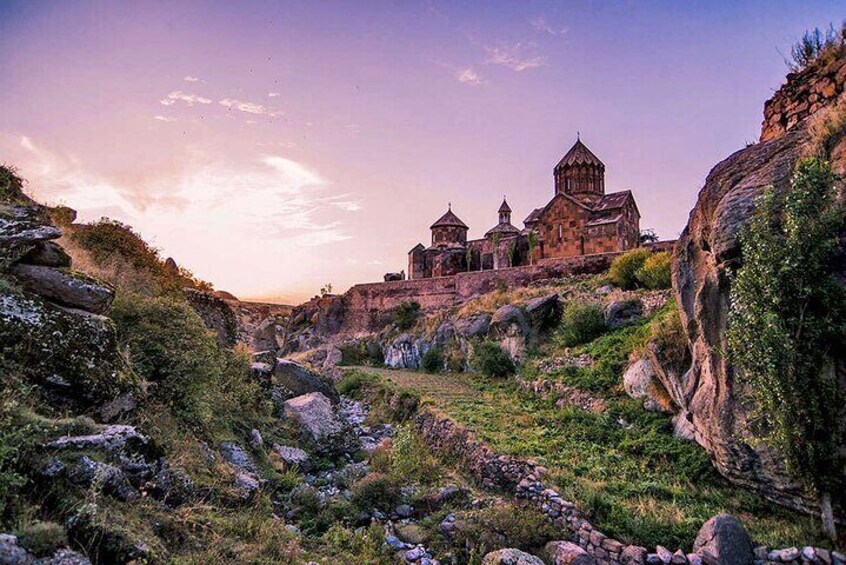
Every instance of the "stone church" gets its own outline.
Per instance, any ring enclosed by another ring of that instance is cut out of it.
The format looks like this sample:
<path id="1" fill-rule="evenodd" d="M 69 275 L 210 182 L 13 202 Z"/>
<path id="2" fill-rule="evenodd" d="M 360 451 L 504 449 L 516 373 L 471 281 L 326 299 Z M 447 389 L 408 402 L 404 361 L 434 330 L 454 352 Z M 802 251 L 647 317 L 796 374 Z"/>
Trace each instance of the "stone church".
<path id="1" fill-rule="evenodd" d="M 639 212 L 630 190 L 605 194 L 605 164 L 578 139 L 553 169 L 554 197 L 544 206 L 533 210 L 525 220 L 523 230 L 511 224 L 512 210 L 504 198 L 498 212 L 498 222 L 481 239 L 467 240 L 469 228 L 449 207 L 447 212 L 431 226 L 431 244 L 428 248 L 420 243 L 410 251 L 408 269 L 410 279 L 416 279 L 451 275 L 463 272 L 514 267 L 537 263 L 545 260 L 600 253 L 624 251 L 638 246 L 640 241 Z"/>

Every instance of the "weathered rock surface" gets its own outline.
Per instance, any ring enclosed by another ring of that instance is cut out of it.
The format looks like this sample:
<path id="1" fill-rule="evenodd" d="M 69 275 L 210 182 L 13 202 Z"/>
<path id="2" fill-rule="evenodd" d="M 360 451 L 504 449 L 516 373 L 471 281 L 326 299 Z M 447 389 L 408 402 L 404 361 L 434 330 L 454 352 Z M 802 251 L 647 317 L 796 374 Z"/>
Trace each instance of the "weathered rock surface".
<path id="1" fill-rule="evenodd" d="M 655 411 L 672 412 L 672 403 L 666 391 L 658 380 L 651 361 L 648 357 L 637 357 L 628 367 L 623 376 L 624 389 L 631 398 L 643 400 L 645 409 Z"/>
<path id="2" fill-rule="evenodd" d="M 71 259 L 61 246 L 52 241 L 47 241 L 38 244 L 28 253 L 21 259 L 21 262 L 32 265 L 60 268 L 66 268 L 71 266 Z"/>
<path id="3" fill-rule="evenodd" d="M 314 392 L 318 392 L 335 404 L 339 401 L 339 395 L 332 385 L 303 365 L 288 359 L 277 359 L 273 371 L 271 379 L 272 386 L 276 394 L 281 398 L 291 398 Z"/>
<path id="4" fill-rule="evenodd" d="M 0 261 L 10 263 L 15 262 L 30 252 L 41 243 L 61 237 L 61 230 L 51 225 L 45 209 L 33 203 L 29 205 L 0 204 Z"/>
<path id="5" fill-rule="evenodd" d="M 491 552 L 485 555 L 482 561 L 482 565 L 544 565 L 543 561 L 537 557 L 519 550 L 511 548 L 507 548 Z"/>
<path id="6" fill-rule="evenodd" d="M 530 337 L 530 325 L 527 316 L 519 307 L 510 304 L 500 307 L 491 318 L 489 335 L 498 341 L 503 350 L 507 352 L 514 362 L 521 362 L 525 357 L 526 351 Z"/>
<path id="7" fill-rule="evenodd" d="M 475 315 L 458 319 L 455 323 L 455 328 L 459 335 L 465 338 L 472 338 L 486 335 L 490 327 L 491 316 L 485 313 Z"/>
<path id="8" fill-rule="evenodd" d="M 536 332 L 545 331 L 554 327 L 560 322 L 563 309 L 558 294 L 553 293 L 546 296 L 535 298 L 530 300 L 526 303 L 524 308 L 530 322 L 531 326 Z"/>
<path id="9" fill-rule="evenodd" d="M 701 528 L 693 544 L 694 551 L 701 556 L 704 563 L 708 565 L 752 565 L 754 561 L 754 546 L 748 534 L 740 521 L 734 516 L 727 514 L 719 514 L 708 520 Z"/>
<path id="10" fill-rule="evenodd" d="M 108 401 L 133 388 L 133 382 L 125 373 L 124 363 L 118 351 L 114 325 L 108 318 L 75 310 L 64 309 L 35 295 L 8 293 L 0 296 L 0 347 L 8 358 L 26 366 L 58 395 L 98 404 Z"/>
<path id="11" fill-rule="evenodd" d="M 676 380 L 684 409 L 690 413 L 696 440 L 705 448 L 718 470 L 733 482 L 757 489 L 770 499 L 795 508 L 815 510 L 816 504 L 785 471 L 778 455 L 758 438 L 755 426 L 750 425 L 755 408 L 750 401 L 750 392 L 737 377 L 724 352 L 728 350 L 725 338 L 731 282 L 728 269 L 741 264 L 738 236 L 740 228 L 746 224 L 756 196 L 769 186 L 782 191 L 790 190 L 790 177 L 796 162 L 802 156 L 809 138 L 805 124 L 793 121 L 787 131 L 770 128 L 761 142 L 738 151 L 714 167 L 707 178 L 674 253 L 673 285 L 685 329 L 692 346 L 692 368 Z M 832 166 L 842 173 L 845 165 L 843 142 L 832 150 Z M 837 351 L 835 361 L 841 382 L 846 382 L 846 351 Z M 776 98 L 803 90 L 790 84 L 791 80 L 815 80 L 805 75 L 793 76 Z M 846 79 L 845 71 L 836 73 L 841 82 Z M 779 101 L 777 105 L 791 105 L 794 101 Z M 840 68 L 846 68 L 846 61 L 838 60 Z"/>
<path id="12" fill-rule="evenodd" d="M 90 565 L 90 561 L 82 555 L 76 552 L 66 548 L 56 550 L 51 556 L 38 558 L 20 546 L 18 538 L 10 534 L 0 534 L 0 564 L 5 565 Z"/>
<path id="13" fill-rule="evenodd" d="M 385 365 L 392 368 L 400 368 L 417 369 L 421 367 L 422 357 L 432 345 L 423 338 L 418 338 L 408 333 L 403 333 L 386 345 L 384 349 Z"/>
<path id="14" fill-rule="evenodd" d="M 296 420 L 300 425 L 305 437 L 314 443 L 318 450 L 327 451 L 341 451 L 346 447 L 345 430 L 342 422 L 334 410 L 332 404 L 328 398 L 319 392 L 312 392 L 289 400 L 284 403 L 284 410 L 285 416 Z"/>
<path id="15" fill-rule="evenodd" d="M 19 263 L 10 270 L 24 288 L 43 297 L 62 305 L 98 314 L 105 312 L 111 304 L 114 297 L 114 290 L 84 275 L 69 270 L 37 265 L 31 265 Z"/>
<path id="16" fill-rule="evenodd" d="M 280 460 L 289 466 L 295 466 L 304 469 L 308 469 L 309 465 L 309 456 L 305 451 L 299 448 L 274 444 L 273 446 L 273 450 L 278 456 Z"/>
<path id="17" fill-rule="evenodd" d="M 595 565 L 595 559 L 578 545 L 574 543 L 566 541 L 554 541 L 546 544 L 544 551 L 549 561 L 553 565 Z"/>
<path id="18" fill-rule="evenodd" d="M 627 300 L 613 301 L 605 308 L 605 320 L 608 327 L 612 330 L 634 323 L 642 317 L 644 312 L 643 303 L 639 300 L 635 299 Z"/>
<path id="19" fill-rule="evenodd" d="M 216 333 L 220 342 L 227 347 L 235 346 L 238 336 L 238 320 L 236 315 L 225 300 L 216 296 L 212 293 L 186 288 L 184 292 L 189 304 L 196 311 L 207 327 Z"/>

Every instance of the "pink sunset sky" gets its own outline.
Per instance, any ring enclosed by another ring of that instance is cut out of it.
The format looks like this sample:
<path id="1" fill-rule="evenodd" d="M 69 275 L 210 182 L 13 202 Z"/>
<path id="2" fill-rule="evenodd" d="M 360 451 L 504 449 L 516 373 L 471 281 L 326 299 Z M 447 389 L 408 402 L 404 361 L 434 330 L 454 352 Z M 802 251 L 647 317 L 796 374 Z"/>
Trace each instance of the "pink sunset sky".
<path id="1" fill-rule="evenodd" d="M 807 29 L 842 20 L 845 2 L 486 2 L 129 2 L 0 0 L 0 161 L 18 167 L 36 198 L 77 208 L 83 221 L 107 216 L 130 224 L 166 256 L 241 298 L 300 302 L 331 282 L 337 291 L 406 267 L 408 249 L 429 239 L 428 226 L 445 211 L 449 201 L 477 238 L 493 225 L 503 193 L 507 195 L 517 223 L 552 196 L 552 168 L 581 132 L 582 140 L 606 163 L 608 191 L 633 189 L 642 215 L 641 227 L 653 227 L 663 239 L 675 238 L 682 229 L 708 169 L 759 135 L 763 103 L 781 83 L 787 70 L 783 57 Z"/>

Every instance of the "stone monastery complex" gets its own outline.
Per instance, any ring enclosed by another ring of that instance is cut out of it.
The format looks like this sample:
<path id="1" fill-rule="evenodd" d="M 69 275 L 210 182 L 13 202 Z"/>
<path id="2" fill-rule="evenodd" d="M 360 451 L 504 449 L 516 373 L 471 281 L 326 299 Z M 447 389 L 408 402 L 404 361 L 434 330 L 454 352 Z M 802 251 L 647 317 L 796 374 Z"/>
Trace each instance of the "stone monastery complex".
<path id="1" fill-rule="evenodd" d="M 511 210 L 505 198 L 498 211 L 498 223 L 480 239 L 467 241 L 468 226 L 450 209 L 431 226 L 431 246 L 418 244 L 409 252 L 408 279 L 419 279 L 453 275 L 464 272 L 488 270 L 542 263 L 546 259 L 557 259 L 585 255 L 621 252 L 638 246 L 640 238 L 640 215 L 631 191 L 605 193 L 605 164 L 578 139 L 554 168 L 554 196 L 546 205 L 531 212 L 520 229 L 511 224 Z"/>

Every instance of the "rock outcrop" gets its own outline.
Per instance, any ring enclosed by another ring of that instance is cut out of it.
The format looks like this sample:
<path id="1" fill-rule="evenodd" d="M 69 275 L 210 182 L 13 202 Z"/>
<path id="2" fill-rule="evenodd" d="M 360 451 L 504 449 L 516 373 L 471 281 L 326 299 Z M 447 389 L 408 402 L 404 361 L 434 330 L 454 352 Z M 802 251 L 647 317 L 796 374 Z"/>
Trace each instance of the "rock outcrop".
<path id="1" fill-rule="evenodd" d="M 814 119 L 806 98 L 806 90 L 817 91 L 816 84 L 824 84 L 824 91 L 842 92 L 846 73 L 846 60 L 840 58 L 833 64 L 837 67 L 811 68 L 796 75 L 789 75 L 788 82 L 767 105 L 767 122 L 760 142 L 737 152 L 715 166 L 709 174 L 674 253 L 673 286 L 693 356 L 692 368 L 668 388 L 689 415 L 695 438 L 706 450 L 720 472 L 735 483 L 755 488 L 774 501 L 796 508 L 813 510 L 816 505 L 784 470 L 778 454 L 761 442 L 752 423 L 754 408 L 749 402 L 749 392 L 736 377 L 734 368 L 724 354 L 727 349 L 725 338 L 731 282 L 728 269 L 742 264 L 738 236 L 753 209 L 755 199 L 768 185 L 782 191 L 789 190 L 789 181 L 796 162 L 808 152 L 809 126 Z M 845 165 L 844 152 L 846 145 L 841 141 L 831 152 L 833 168 L 842 173 Z M 785 119 L 772 117 L 777 108 L 800 107 L 807 107 L 788 116 L 783 127 L 777 126 Z M 846 358 L 841 350 L 836 361 L 841 381 L 846 383 Z M 837 112 L 844 112 L 845 98 L 841 95 Z M 837 98 L 825 96 L 826 103 L 832 104 Z"/>
<path id="2" fill-rule="evenodd" d="M 482 565 L 544 565 L 543 561 L 537 557 L 519 550 L 511 548 L 507 548 L 491 552 L 485 555 L 482 561 Z"/>
<path id="3" fill-rule="evenodd" d="M 201 318 L 206 326 L 217 334 L 219 341 L 224 345 L 230 347 L 234 346 L 238 338 L 238 320 L 235 314 L 226 301 L 212 293 L 186 288 L 184 292 L 188 302 Z"/>
<path id="4" fill-rule="evenodd" d="M 729 514 L 719 514 L 708 520 L 701 528 L 693 544 L 694 551 L 701 556 L 704 563 L 708 565 L 752 565 L 754 561 L 754 546 L 748 534 L 739 519 Z"/>
<path id="5" fill-rule="evenodd" d="M 289 359 L 277 359 L 272 374 L 270 378 L 273 396 L 286 399 L 314 392 L 320 393 L 334 404 L 337 404 L 340 398 L 333 386 L 305 366 Z"/>

